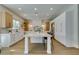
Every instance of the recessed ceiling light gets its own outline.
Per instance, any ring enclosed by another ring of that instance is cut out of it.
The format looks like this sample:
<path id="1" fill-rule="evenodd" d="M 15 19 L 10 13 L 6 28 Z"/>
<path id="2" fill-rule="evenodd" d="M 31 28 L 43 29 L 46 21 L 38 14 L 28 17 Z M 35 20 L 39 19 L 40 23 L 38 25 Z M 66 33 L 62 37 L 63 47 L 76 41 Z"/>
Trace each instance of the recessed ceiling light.
<path id="1" fill-rule="evenodd" d="M 53 8 L 50 8 L 50 10 L 53 10 Z"/>
<path id="2" fill-rule="evenodd" d="M 22 10 L 22 8 L 17 8 L 20 10 Z"/>
<path id="3" fill-rule="evenodd" d="M 34 8 L 34 10 L 39 10 L 36 8 Z"/>

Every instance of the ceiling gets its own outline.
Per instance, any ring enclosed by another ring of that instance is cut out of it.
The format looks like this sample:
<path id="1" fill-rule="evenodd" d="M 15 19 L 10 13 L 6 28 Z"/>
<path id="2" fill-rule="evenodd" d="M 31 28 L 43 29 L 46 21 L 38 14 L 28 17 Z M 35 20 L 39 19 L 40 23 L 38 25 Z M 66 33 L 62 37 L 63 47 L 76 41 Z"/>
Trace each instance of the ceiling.
<path id="1" fill-rule="evenodd" d="M 19 15 L 20 16 L 24 18 L 24 19 L 35 20 L 46 20 L 52 18 L 52 19 L 59 15 L 60 14 L 64 11 L 69 7 L 73 5 L 71 4 L 4 4 L 4 6 L 8 8 Z M 50 10 L 51 7 L 52 10 Z M 34 10 L 35 9 L 37 10 Z"/>

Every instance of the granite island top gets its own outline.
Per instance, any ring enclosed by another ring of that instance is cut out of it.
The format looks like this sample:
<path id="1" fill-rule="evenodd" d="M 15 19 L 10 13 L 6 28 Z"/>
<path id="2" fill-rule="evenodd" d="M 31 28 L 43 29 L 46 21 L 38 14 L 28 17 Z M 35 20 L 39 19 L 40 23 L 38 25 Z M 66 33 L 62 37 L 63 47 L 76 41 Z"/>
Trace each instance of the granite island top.
<path id="1" fill-rule="evenodd" d="M 39 32 L 27 31 L 26 33 L 25 31 L 25 36 L 42 36 L 40 37 L 44 36 L 48 36 L 51 37 L 51 35 L 50 35 L 46 32 Z"/>

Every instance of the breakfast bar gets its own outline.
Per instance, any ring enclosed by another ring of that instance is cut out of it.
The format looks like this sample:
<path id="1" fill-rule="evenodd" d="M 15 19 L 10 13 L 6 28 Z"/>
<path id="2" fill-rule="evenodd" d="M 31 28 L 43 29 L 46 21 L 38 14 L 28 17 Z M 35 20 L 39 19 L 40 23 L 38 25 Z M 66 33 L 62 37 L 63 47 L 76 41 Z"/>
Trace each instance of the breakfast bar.
<path id="1" fill-rule="evenodd" d="M 27 32 L 25 35 L 25 47 L 24 54 L 29 54 L 29 45 L 30 41 L 29 43 L 29 36 L 30 38 L 33 37 L 47 37 L 47 54 L 51 54 L 51 35 L 50 35 L 45 32 Z"/>

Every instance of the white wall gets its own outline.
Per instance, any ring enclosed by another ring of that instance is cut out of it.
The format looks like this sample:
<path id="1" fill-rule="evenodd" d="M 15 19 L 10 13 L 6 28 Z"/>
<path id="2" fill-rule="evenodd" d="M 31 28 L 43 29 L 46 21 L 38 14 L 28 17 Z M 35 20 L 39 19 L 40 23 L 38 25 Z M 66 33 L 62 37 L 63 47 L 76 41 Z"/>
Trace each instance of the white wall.
<path id="1" fill-rule="evenodd" d="M 53 22 L 55 22 L 55 36 L 57 40 L 67 47 L 74 47 L 78 48 L 79 44 L 78 46 L 78 12 L 77 5 L 74 5 L 70 7 L 63 13 L 56 18 L 55 18 Z M 62 27 L 61 25 L 62 22 Z"/>
<path id="2" fill-rule="evenodd" d="M 73 47 L 74 46 L 73 41 L 74 43 L 74 8 L 72 7 L 73 8 L 69 8 L 66 12 L 66 34 L 67 46 L 69 47 Z"/>
<path id="3" fill-rule="evenodd" d="M 55 19 L 54 18 L 55 26 L 55 38 L 60 42 L 65 45 L 66 45 L 66 32 L 65 28 L 66 24 L 64 23 L 66 23 L 65 18 L 66 20 L 65 16 L 65 12 L 63 13 Z"/>
<path id="4" fill-rule="evenodd" d="M 76 47 L 74 48 L 79 48 L 78 39 L 79 41 L 78 36 L 78 5 L 73 5 L 73 6 L 69 8 L 66 12 L 67 16 L 66 15 L 68 29 L 69 30 L 65 29 L 67 30 L 66 33 L 68 33 L 66 37 L 69 38 L 68 42 L 72 44 L 68 44 L 71 46 Z"/>

